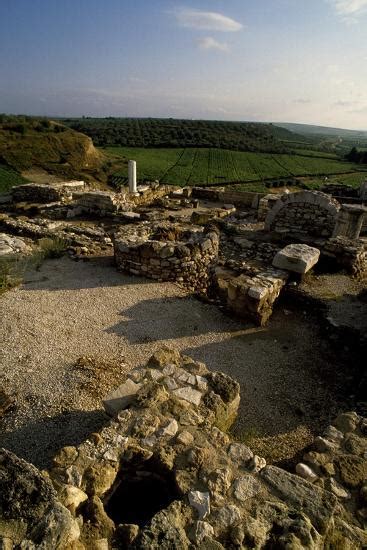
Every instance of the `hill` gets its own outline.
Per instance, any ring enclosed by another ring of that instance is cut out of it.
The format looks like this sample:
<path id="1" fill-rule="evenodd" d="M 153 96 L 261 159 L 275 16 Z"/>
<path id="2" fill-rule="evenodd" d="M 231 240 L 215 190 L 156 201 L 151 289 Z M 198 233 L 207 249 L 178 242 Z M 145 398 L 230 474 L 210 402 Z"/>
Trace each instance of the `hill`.
<path id="1" fill-rule="evenodd" d="M 349 138 L 357 140 L 362 139 L 367 139 L 367 131 L 361 131 L 345 129 L 323 126 L 312 125 L 295 123 L 273 123 L 277 126 L 302 135 L 311 135 L 332 136 L 345 138 Z"/>
<path id="2" fill-rule="evenodd" d="M 75 130 L 91 137 L 96 146 L 149 147 L 177 148 L 186 147 L 220 148 L 234 150 L 260 152 L 278 153 L 287 152 L 286 142 L 300 142 L 305 144 L 308 140 L 303 136 L 299 136 L 286 129 L 270 124 L 262 123 L 195 120 L 173 119 L 143 118 L 88 118 L 77 119 L 63 119 L 63 123 Z"/>
<path id="3" fill-rule="evenodd" d="M 106 160 L 102 152 L 95 148 L 90 138 L 57 122 L 32 117 L 0 115 L 0 166 L 3 172 L 21 173 L 30 169 L 39 168 L 49 173 L 65 178 L 84 178 L 88 180 L 101 179 L 103 182 L 103 176 Z"/>

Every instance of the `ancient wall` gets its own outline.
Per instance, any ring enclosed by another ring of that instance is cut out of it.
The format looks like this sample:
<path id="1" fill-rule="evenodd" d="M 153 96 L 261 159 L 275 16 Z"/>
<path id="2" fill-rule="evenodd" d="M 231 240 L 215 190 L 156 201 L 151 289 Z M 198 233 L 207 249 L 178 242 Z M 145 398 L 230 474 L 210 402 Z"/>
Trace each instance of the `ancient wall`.
<path id="1" fill-rule="evenodd" d="M 265 195 L 265 194 L 251 192 L 224 190 L 211 188 L 211 189 L 197 187 L 193 187 L 192 192 L 192 197 L 215 202 L 220 202 L 232 204 L 239 206 L 258 208 L 259 199 Z"/>
<path id="2" fill-rule="evenodd" d="M 318 237 L 327 237 L 332 235 L 340 205 L 336 200 L 323 193 L 315 191 L 303 191 L 301 192 L 286 194 L 282 195 L 267 215 L 265 221 L 265 229 L 268 231 L 274 231 L 286 235 L 306 235 Z"/>
<path id="3" fill-rule="evenodd" d="M 71 181 L 69 182 L 64 182 L 52 184 L 38 184 L 34 183 L 26 184 L 14 187 L 11 191 L 12 198 L 14 202 L 48 203 L 61 201 L 64 198 L 71 198 L 74 193 L 85 188 L 85 181 Z"/>
<path id="4" fill-rule="evenodd" d="M 200 229 L 196 231 L 179 229 L 173 224 L 172 228 L 166 227 L 168 241 L 164 235 L 160 236 L 156 235 L 158 228 L 153 226 L 138 227 L 128 235 L 123 231 L 115 235 L 114 240 L 115 259 L 118 269 L 130 273 L 162 281 L 174 281 L 183 283 L 190 288 L 198 290 L 206 288 L 209 277 L 209 267 L 216 262 L 218 256 L 219 238 L 216 232 L 207 232 Z M 177 240 L 171 240 L 170 230 Z"/>
<path id="5" fill-rule="evenodd" d="M 340 268 L 344 269 L 354 277 L 362 281 L 367 280 L 367 243 L 362 239 L 352 240 L 342 236 L 338 236 L 327 240 L 321 251 L 323 257 L 330 257 Z"/>
<path id="6" fill-rule="evenodd" d="M 120 386 L 104 399 L 105 410 L 114 418 L 80 445 L 61 448 L 54 458 L 51 470 L 44 474 L 6 450 L 0 450 L 0 544 L 2 548 L 46 549 L 65 550 L 73 548 L 80 550 L 125 548 L 131 550 L 188 549 L 280 548 L 317 550 L 324 548 L 357 549 L 366 547 L 367 497 L 367 419 L 352 413 L 343 414 L 316 439 L 312 447 L 296 467 L 297 475 L 266 462 L 243 443 L 232 440 L 225 432 L 235 419 L 240 399 L 238 383 L 225 374 L 208 370 L 205 365 L 166 347 L 155 353 L 144 368 L 134 369 Z"/>

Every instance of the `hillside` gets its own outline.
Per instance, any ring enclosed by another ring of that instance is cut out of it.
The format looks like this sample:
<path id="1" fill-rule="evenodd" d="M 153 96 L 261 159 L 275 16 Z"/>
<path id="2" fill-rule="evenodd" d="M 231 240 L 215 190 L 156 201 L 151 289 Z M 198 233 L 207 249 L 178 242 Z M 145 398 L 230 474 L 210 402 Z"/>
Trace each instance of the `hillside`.
<path id="1" fill-rule="evenodd" d="M 332 136 L 346 138 L 351 138 L 356 140 L 361 139 L 367 139 L 367 131 L 361 131 L 345 129 L 323 126 L 312 125 L 295 123 L 275 123 L 278 127 L 303 135 L 310 135 Z"/>
<path id="2" fill-rule="evenodd" d="M 70 178 L 100 179 L 103 181 L 104 166 L 106 162 L 103 153 L 95 148 L 90 138 L 59 123 L 47 120 L 28 117 L 19 117 L 0 115 L 0 166 L 3 170 L 14 171 L 19 174 L 30 169 L 38 168 L 61 177 Z"/>
<path id="3" fill-rule="evenodd" d="M 209 147 L 245 151 L 277 153 L 287 152 L 286 142 L 296 142 L 307 143 L 307 138 L 295 134 L 286 129 L 270 124 L 261 123 L 171 119 L 141 118 L 88 118 L 78 119 L 64 119 L 63 123 L 77 131 L 82 132 L 92 138 L 95 146 L 156 147 L 172 148 L 179 147 Z"/>

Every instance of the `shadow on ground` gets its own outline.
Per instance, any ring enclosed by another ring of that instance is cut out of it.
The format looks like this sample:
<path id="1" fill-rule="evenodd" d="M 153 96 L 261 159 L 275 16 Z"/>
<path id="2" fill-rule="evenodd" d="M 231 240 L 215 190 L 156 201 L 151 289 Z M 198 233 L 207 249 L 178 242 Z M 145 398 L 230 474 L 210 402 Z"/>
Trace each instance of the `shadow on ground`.
<path id="1" fill-rule="evenodd" d="M 4 447 L 13 452 L 18 456 L 32 463 L 39 468 L 46 468 L 50 467 L 52 458 L 58 450 L 65 446 L 76 446 L 83 442 L 92 432 L 100 430 L 110 420 L 103 410 L 85 411 L 78 410 L 71 411 L 51 417 L 44 417 L 34 421 L 30 421 L 22 427 L 11 432 L 0 435 L 0 447 Z M 29 441 L 25 451 L 24 440 Z"/>

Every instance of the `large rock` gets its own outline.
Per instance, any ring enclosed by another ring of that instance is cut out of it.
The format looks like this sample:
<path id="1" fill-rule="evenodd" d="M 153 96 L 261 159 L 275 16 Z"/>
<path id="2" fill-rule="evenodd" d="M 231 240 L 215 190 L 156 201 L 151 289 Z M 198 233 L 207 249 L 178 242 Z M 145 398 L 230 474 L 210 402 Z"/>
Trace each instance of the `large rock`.
<path id="1" fill-rule="evenodd" d="M 103 401 L 103 404 L 106 411 L 110 416 L 115 416 L 121 410 L 129 406 L 134 400 L 137 393 L 141 386 L 140 384 L 137 384 L 129 378 L 115 390 L 109 393 Z"/>
<path id="2" fill-rule="evenodd" d="M 63 549 L 79 537 L 79 528 L 69 511 L 57 500 L 57 496 L 50 482 L 32 465 L 20 459 L 8 450 L 0 449 L 0 537 L 9 538 L 15 546 L 25 541 L 32 547 L 33 542 L 39 548 Z"/>
<path id="3" fill-rule="evenodd" d="M 290 244 L 278 252 L 274 258 L 273 262 L 273 266 L 282 269 L 301 274 L 308 272 L 318 261 L 320 256 L 320 252 L 317 248 L 311 247 L 305 244 Z"/>

